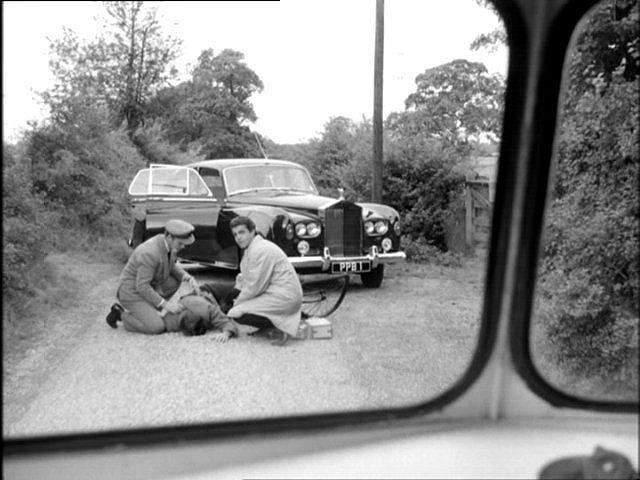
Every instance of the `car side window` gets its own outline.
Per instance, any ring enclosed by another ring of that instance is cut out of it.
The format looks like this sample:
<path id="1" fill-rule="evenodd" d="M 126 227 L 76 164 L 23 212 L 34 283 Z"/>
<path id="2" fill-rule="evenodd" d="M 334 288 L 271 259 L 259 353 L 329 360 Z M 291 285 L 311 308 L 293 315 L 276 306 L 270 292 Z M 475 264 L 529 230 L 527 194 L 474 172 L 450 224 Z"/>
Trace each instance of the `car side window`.
<path id="1" fill-rule="evenodd" d="M 202 178 L 195 171 L 189 170 L 188 179 L 189 177 L 189 188 L 187 194 L 194 196 L 208 196 L 210 192 L 207 186 Z"/>
<path id="2" fill-rule="evenodd" d="M 212 193 L 216 198 L 220 198 L 224 196 L 224 189 L 221 176 L 219 170 L 211 168 L 201 168 L 198 172 L 200 176 L 206 185 Z"/>
<path id="3" fill-rule="evenodd" d="M 566 87 L 559 114 L 559 134 L 555 157 L 555 170 L 540 259 L 530 340 L 533 361 L 540 375 L 554 387 L 574 396 L 599 400 L 638 401 L 638 336 L 640 293 L 640 260 L 639 183 L 640 161 L 638 127 L 640 115 L 640 95 L 638 89 L 640 66 L 638 59 L 637 8 L 622 8 L 622 3 L 602 2 L 587 15 L 577 31 L 565 65 Z"/>
<path id="4" fill-rule="evenodd" d="M 183 167 L 162 167 L 140 170 L 129 187 L 129 195 L 178 195 L 201 196 L 210 196 L 209 188 L 195 170 Z"/>

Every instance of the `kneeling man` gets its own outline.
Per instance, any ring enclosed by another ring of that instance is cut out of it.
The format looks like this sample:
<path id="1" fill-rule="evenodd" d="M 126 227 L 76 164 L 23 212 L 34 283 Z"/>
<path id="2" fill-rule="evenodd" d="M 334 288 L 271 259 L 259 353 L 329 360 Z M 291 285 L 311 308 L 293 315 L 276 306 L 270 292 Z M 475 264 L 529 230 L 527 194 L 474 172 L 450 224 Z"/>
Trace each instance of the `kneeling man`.
<path id="1" fill-rule="evenodd" d="M 170 220 L 165 225 L 164 234 L 155 235 L 138 246 L 131 255 L 121 274 L 117 297 L 120 302 L 113 305 L 106 319 L 107 324 L 113 328 L 117 328 L 117 323 L 120 319 L 128 331 L 149 334 L 158 334 L 165 331 L 166 327 L 159 311 L 166 310 L 173 314 L 178 314 L 186 308 L 177 301 L 168 301 L 178 289 L 181 282 L 189 282 L 190 288 L 194 290 L 198 288 L 198 284 L 193 277 L 182 269 L 176 262 L 178 252 L 194 241 L 194 226 L 181 220 Z"/>
<path id="2" fill-rule="evenodd" d="M 230 225 L 234 239 L 243 252 L 240 264 L 240 272 L 237 276 L 234 288 L 231 294 L 226 296 L 226 302 L 233 302 L 233 306 L 227 314 L 238 323 L 256 327 L 262 331 L 272 331 L 275 335 L 274 345 L 284 345 L 290 336 L 296 336 L 301 318 L 302 288 L 296 272 L 286 255 L 277 245 L 257 234 L 255 222 L 247 217 L 240 216 L 233 219 Z"/>

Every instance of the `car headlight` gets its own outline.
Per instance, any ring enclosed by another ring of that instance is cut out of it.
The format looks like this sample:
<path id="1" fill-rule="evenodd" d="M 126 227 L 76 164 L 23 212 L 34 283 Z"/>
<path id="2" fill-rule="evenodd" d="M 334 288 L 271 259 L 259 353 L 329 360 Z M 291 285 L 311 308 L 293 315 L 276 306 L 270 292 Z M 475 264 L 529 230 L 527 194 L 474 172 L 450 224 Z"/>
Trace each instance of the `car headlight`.
<path id="1" fill-rule="evenodd" d="M 399 220 L 395 222 L 393 226 L 394 231 L 397 236 L 400 236 L 401 232 L 401 225 Z"/>
<path id="2" fill-rule="evenodd" d="M 319 236 L 321 232 L 321 227 L 318 223 L 314 222 L 302 223 L 303 222 L 296 224 L 295 228 L 295 232 L 298 237 L 303 238 L 313 238 Z"/>
<path id="3" fill-rule="evenodd" d="M 388 230 L 388 226 L 387 222 L 380 220 L 375 223 L 375 229 L 376 233 L 381 235 L 386 233 Z"/>
<path id="4" fill-rule="evenodd" d="M 369 221 L 368 221 L 364 223 L 365 232 L 369 235 L 370 235 L 374 233 L 375 227 L 373 222 Z"/>
<path id="5" fill-rule="evenodd" d="M 303 240 L 299 242 L 297 246 L 298 252 L 302 255 L 304 255 L 308 253 L 310 247 L 308 242 L 304 240 Z"/>
<path id="6" fill-rule="evenodd" d="M 319 225 L 313 222 L 306 225 L 307 235 L 311 237 L 315 237 L 319 235 L 321 230 Z"/>
<path id="7" fill-rule="evenodd" d="M 305 224 L 303 223 L 298 223 L 295 228 L 296 235 L 300 237 L 305 236 L 307 233 L 307 228 Z"/>

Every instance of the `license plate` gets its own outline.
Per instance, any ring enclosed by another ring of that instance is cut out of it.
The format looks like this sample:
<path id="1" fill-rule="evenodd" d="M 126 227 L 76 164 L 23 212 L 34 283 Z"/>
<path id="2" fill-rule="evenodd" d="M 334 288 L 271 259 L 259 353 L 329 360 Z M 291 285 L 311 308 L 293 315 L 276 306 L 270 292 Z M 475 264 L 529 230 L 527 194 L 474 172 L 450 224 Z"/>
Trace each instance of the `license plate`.
<path id="1" fill-rule="evenodd" d="M 349 272 L 356 273 L 369 272 L 371 269 L 370 261 L 344 261 L 340 262 L 333 262 L 331 267 L 333 273 L 344 273 Z"/>

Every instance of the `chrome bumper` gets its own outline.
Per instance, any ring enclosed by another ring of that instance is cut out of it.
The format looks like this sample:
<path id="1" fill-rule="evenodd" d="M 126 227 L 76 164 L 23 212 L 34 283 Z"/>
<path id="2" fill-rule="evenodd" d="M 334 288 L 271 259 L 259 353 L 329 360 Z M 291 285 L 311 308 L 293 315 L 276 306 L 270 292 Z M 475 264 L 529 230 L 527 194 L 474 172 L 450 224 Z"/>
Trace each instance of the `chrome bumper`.
<path id="1" fill-rule="evenodd" d="M 340 262 L 370 261 L 372 270 L 381 264 L 391 264 L 401 262 L 407 258 L 403 251 L 384 253 L 380 253 L 377 247 L 373 246 L 367 255 L 348 257 L 339 256 L 333 257 L 331 256 L 328 248 L 326 247 L 322 256 L 313 256 L 289 257 L 290 261 L 295 268 L 319 268 L 323 271 L 329 270 L 331 263 Z"/>

